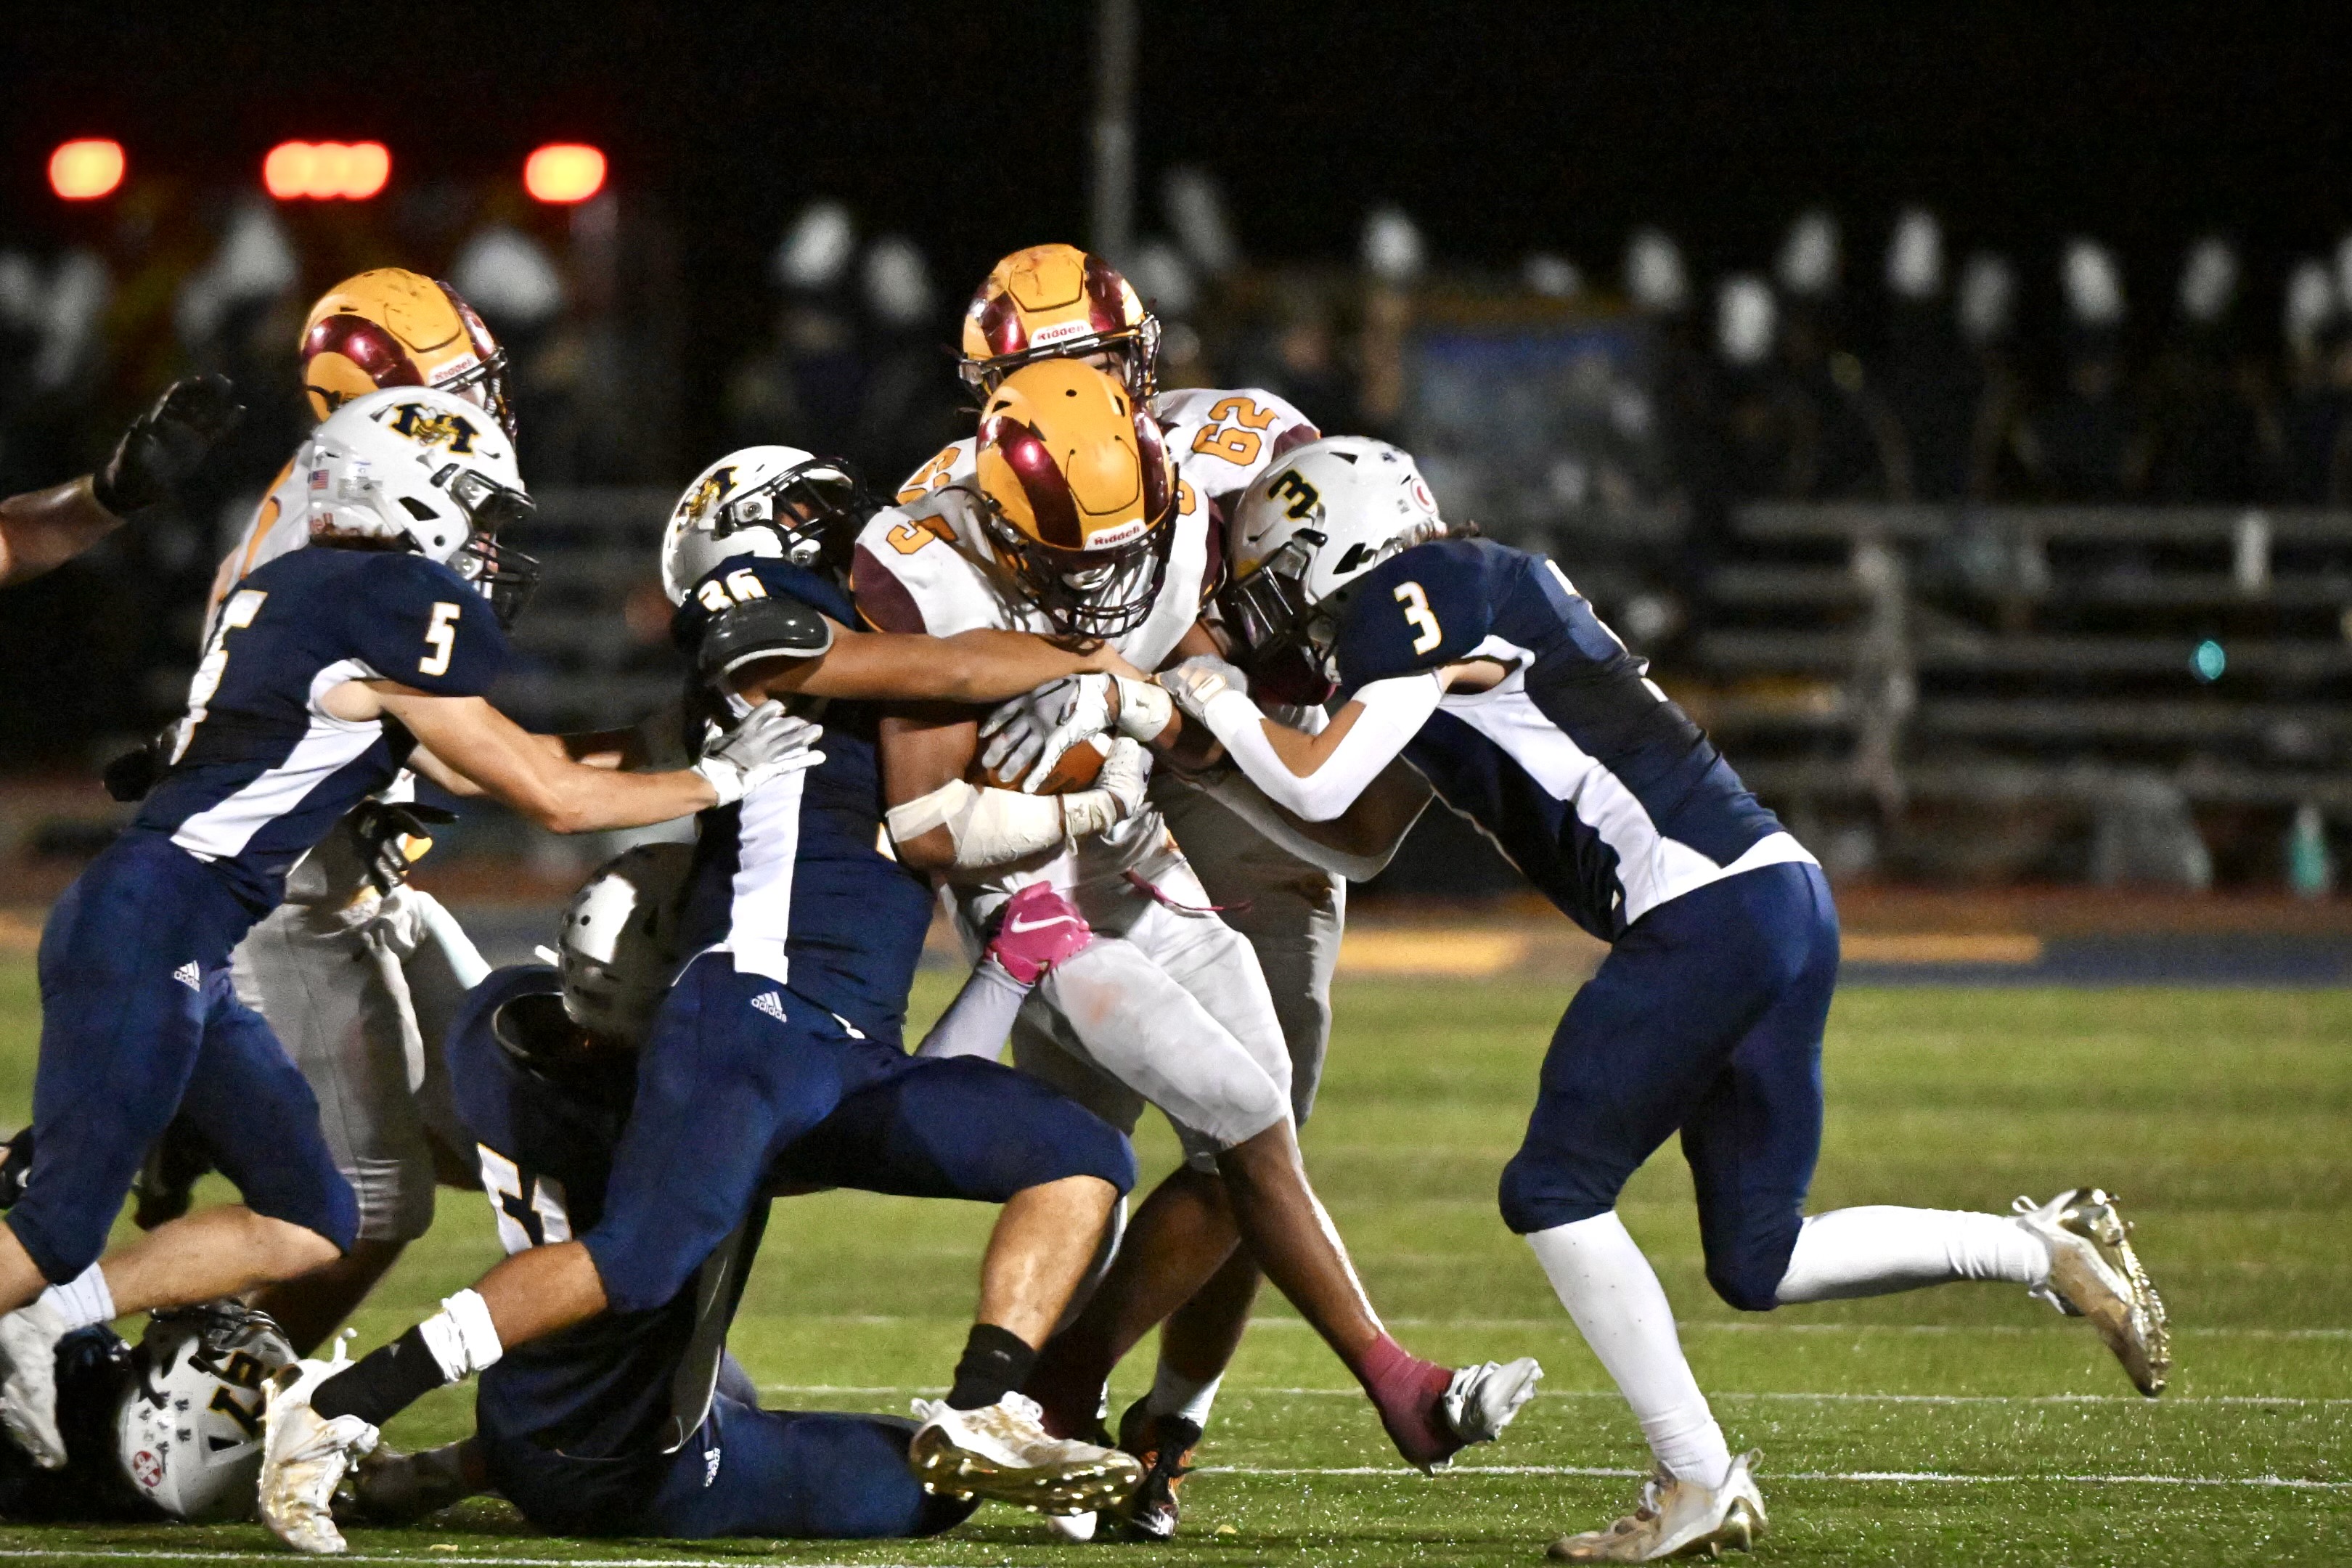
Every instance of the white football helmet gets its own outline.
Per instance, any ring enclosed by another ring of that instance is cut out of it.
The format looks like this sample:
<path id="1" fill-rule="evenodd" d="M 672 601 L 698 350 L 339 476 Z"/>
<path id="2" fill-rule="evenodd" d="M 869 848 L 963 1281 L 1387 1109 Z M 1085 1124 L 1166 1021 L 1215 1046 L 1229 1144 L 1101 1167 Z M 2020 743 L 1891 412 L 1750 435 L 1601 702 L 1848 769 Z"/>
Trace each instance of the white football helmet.
<path id="1" fill-rule="evenodd" d="M 443 390 L 399 386 L 346 402 L 319 426 L 295 458 L 306 479 L 310 534 L 316 542 L 410 549 L 455 568 L 496 605 L 502 621 L 510 622 L 539 575 L 537 563 L 496 542 L 500 529 L 528 518 L 533 510 L 519 473 L 511 441 L 495 420 L 468 400 Z"/>
<path id="2" fill-rule="evenodd" d="M 557 954 L 564 1011 L 574 1024 L 606 1041 L 635 1045 L 642 1040 L 685 955 L 678 949 L 683 900 L 693 856 L 692 846 L 673 843 L 638 845 L 608 862 L 576 892 L 564 911 Z"/>
<path id="3" fill-rule="evenodd" d="M 1432 491 L 1409 454 L 1378 439 L 1345 436 L 1323 438 L 1297 448 L 1257 478 L 1235 506 L 1226 527 L 1230 578 L 1215 602 L 1237 658 L 1256 681 L 1276 683 L 1266 694 L 1281 701 L 1321 701 L 1329 692 L 1320 659 L 1332 612 L 1352 582 L 1390 555 L 1447 532 Z M 1302 689 L 1306 672 L 1288 666 L 1298 654 L 1318 669 Z"/>
<path id="4" fill-rule="evenodd" d="M 857 533 L 877 505 L 847 465 L 786 446 L 762 445 L 732 451 L 706 468 L 682 494 L 665 530 L 662 549 L 663 587 L 673 605 L 681 604 L 694 584 L 724 561 L 740 557 L 778 559 L 812 570 L 845 564 Z"/>
<path id="5" fill-rule="evenodd" d="M 123 1469 L 136 1491 L 173 1517 L 194 1523 L 247 1519 L 254 1510 L 262 1457 L 262 1382 L 298 1358 L 273 1320 L 228 1298 L 204 1305 L 156 1312 L 131 1360 L 139 1380 L 127 1391 L 117 1416 L 118 1448 Z"/>

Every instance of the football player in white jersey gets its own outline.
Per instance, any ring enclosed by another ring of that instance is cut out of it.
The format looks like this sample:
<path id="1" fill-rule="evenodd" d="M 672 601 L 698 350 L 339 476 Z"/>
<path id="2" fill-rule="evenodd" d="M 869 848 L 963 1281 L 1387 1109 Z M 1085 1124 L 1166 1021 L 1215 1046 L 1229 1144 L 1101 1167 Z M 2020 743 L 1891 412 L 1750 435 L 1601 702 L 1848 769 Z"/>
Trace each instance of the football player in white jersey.
<path id="1" fill-rule="evenodd" d="M 433 1217 L 436 1176 L 469 1186 L 471 1141 L 457 1121 L 438 1047 L 461 999 L 488 969 L 456 920 L 429 894 L 405 885 L 410 863 L 429 847 L 433 812 L 413 807 L 414 779 L 404 773 L 380 800 L 364 803 L 289 878 L 287 899 L 235 951 L 232 973 L 238 998 L 265 1016 L 319 1098 L 331 1152 L 360 1201 L 360 1234 L 351 1250 L 324 1269 L 264 1292 L 257 1304 L 277 1318 L 298 1351 L 307 1354 L 341 1321 Z M 512 440 L 515 424 L 505 389 L 506 354 L 477 314 L 447 283 L 389 267 L 346 278 L 313 303 L 299 342 L 303 388 L 311 411 L 321 421 L 351 399 L 390 386 L 429 386 L 479 407 Z M 213 612 L 240 578 L 311 540 L 310 476 L 289 459 L 215 575 Z M 162 1150 L 142 1180 L 142 1212 L 164 1219 L 184 1207 L 190 1164 Z M 600 739 L 581 750 L 617 761 L 614 742 Z"/>
<path id="2" fill-rule="evenodd" d="M 1159 389 L 1156 375 L 1160 324 L 1125 279 L 1101 259 L 1066 245 L 1049 243 L 1001 258 L 971 299 L 963 319 L 961 373 L 983 401 L 1020 366 L 1052 358 L 1076 359 L 1117 376 L 1153 417 L 1193 510 L 1206 518 L 1208 553 L 1198 592 L 1213 593 L 1223 574 L 1223 516 L 1266 466 L 1320 434 L 1298 409 L 1263 389 Z M 1202 787 L 1202 781 L 1164 766 L 1150 780 L 1150 796 L 1208 897 L 1255 952 L 1289 1058 L 1293 1121 L 1302 1126 L 1314 1103 L 1330 1030 L 1329 986 L 1344 921 L 1346 881 L 1276 843 Z M 1212 1179 L 1181 1173 L 1150 1201 L 1211 1209 L 1208 1226 L 1185 1228 L 1225 1262 L 1163 1322 L 1154 1386 L 1120 1421 L 1119 1439 L 1152 1468 L 1129 1523 L 1131 1531 L 1163 1539 L 1176 1527 L 1175 1486 L 1206 1421 L 1223 1373 L 1240 1341 L 1262 1274 L 1220 1211 Z M 1087 1322 L 1058 1349 L 1093 1348 L 1067 1374 L 1081 1382 L 1108 1368 L 1159 1316 L 1136 1317 L 1135 1281 L 1121 1274 L 1097 1295 Z M 977 439 L 955 441 L 908 478 L 898 495 L 902 506 L 977 478 Z M 1382 797 L 1414 809 L 1428 797 L 1417 776 L 1401 769 Z M 1358 877 L 1373 874 L 1381 861 L 1356 859 L 1349 867 Z M 1180 1274 L 1196 1272 L 1191 1259 L 1161 1254 Z M 1194 635 L 1185 652 L 1210 651 Z"/>
<path id="3" fill-rule="evenodd" d="M 1186 1248 L 1182 1233 L 1205 1226 L 1234 1233 L 1360 1379 L 1401 1453 L 1424 1466 L 1499 1434 L 1540 1374 L 1530 1361 L 1449 1371 L 1409 1355 L 1382 1331 L 1298 1163 L 1288 1051 L 1256 955 L 1219 914 L 1158 812 L 1147 806 L 1107 822 L 1073 805 L 1086 796 L 1030 795 L 966 781 L 980 751 L 976 716 L 969 709 L 905 712 L 883 725 L 883 773 L 891 834 L 902 859 L 942 876 L 961 927 L 972 942 L 1019 888 L 1046 880 L 1068 894 L 1097 934 L 1091 947 L 1047 975 L 1014 1036 L 1015 1059 L 1117 1125 L 1130 1129 L 1147 1100 L 1170 1116 L 1188 1163 L 1139 1213 L 1104 1289 L 1131 1315 L 1150 1312 L 1127 1343 L 1203 1284 L 1233 1245 Z M 943 636 L 984 626 L 1105 640 L 1133 666 L 1151 669 L 1178 656 L 1213 581 L 1207 507 L 1170 460 L 1159 425 L 1120 380 L 1076 360 L 1051 357 L 1016 368 L 997 385 L 982 414 L 973 476 L 877 514 L 862 532 L 852 572 L 861 613 L 877 625 Z M 1031 1384 L 1056 1431 L 1092 1429 L 1109 1364 L 1097 1344 L 1046 1357 Z M 1143 681 L 1119 680 L 1125 742 L 1155 736 L 1170 716 L 1163 692 Z M 1134 748 L 1112 744 L 1099 777 L 1125 800 L 1143 786 Z M 1099 1338 L 1113 1328 L 1092 1311 L 1066 1334 Z M 1168 1254 L 1191 1271 L 1171 1280 Z"/>

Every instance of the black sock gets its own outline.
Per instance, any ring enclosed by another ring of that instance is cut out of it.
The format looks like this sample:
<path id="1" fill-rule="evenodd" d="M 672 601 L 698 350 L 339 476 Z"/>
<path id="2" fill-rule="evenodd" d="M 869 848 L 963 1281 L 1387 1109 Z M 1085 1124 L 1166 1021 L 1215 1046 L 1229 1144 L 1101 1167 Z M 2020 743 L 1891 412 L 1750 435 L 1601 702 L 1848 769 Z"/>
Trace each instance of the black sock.
<path id="1" fill-rule="evenodd" d="M 1025 1381 L 1039 1354 L 1012 1331 L 982 1322 L 971 1328 L 963 1353 L 957 1365 L 954 1384 L 945 1401 L 951 1409 L 971 1410 L 996 1404 Z"/>
<path id="2" fill-rule="evenodd" d="M 451 1382 L 422 1336 L 421 1328 L 413 1327 L 399 1339 L 369 1353 L 346 1370 L 322 1382 L 312 1397 L 312 1409 L 327 1419 L 352 1414 L 380 1428 L 423 1395 Z"/>

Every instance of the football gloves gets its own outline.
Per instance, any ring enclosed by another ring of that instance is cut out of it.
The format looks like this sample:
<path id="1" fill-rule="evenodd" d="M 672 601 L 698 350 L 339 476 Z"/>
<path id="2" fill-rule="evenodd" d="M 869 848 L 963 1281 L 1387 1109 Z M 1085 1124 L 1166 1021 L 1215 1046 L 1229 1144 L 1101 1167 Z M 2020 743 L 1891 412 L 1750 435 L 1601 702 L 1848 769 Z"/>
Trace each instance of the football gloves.
<path id="1" fill-rule="evenodd" d="M 771 699 L 753 709 L 733 730 L 723 731 L 710 725 L 700 758 L 691 768 L 713 787 L 719 806 L 732 804 L 757 787 L 784 774 L 814 767 L 825 762 L 825 754 L 813 749 L 824 732 L 821 726 L 787 714 L 782 704 Z"/>
<path id="2" fill-rule="evenodd" d="M 195 471 L 214 447 L 236 427 L 245 413 L 227 377 L 215 374 L 178 380 L 124 431 L 105 466 L 93 477 L 92 492 L 100 506 L 117 517 L 127 518 L 171 500 L 177 486 Z"/>

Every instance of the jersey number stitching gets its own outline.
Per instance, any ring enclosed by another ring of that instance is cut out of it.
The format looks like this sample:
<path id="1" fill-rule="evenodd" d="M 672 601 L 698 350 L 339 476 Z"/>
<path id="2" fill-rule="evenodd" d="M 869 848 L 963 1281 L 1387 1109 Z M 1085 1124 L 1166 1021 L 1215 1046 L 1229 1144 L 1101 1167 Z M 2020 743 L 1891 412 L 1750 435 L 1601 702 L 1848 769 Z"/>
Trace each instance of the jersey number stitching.
<path id="1" fill-rule="evenodd" d="M 1429 605 L 1425 594 L 1419 582 L 1405 582 L 1395 587 L 1393 598 L 1404 606 L 1404 616 L 1408 624 L 1417 629 L 1417 635 L 1411 650 L 1416 654 L 1425 654 L 1437 648 L 1443 641 L 1443 631 Z"/>
<path id="2" fill-rule="evenodd" d="M 229 651 L 226 645 L 228 632 L 251 626 L 268 596 L 268 591 L 246 589 L 234 593 L 223 606 L 207 650 L 190 683 L 188 722 L 180 747 L 173 754 L 175 759 L 184 752 L 186 742 L 207 717 L 207 705 L 224 679 Z"/>
<path id="3" fill-rule="evenodd" d="M 446 675 L 449 670 L 454 651 L 457 621 L 461 613 L 461 607 L 457 602 L 440 601 L 434 604 L 424 640 L 433 651 L 420 658 L 417 668 L 419 673 L 434 676 Z"/>
<path id="4" fill-rule="evenodd" d="M 1218 400 L 1209 410 L 1207 419 L 1192 444 L 1192 452 L 1216 455 L 1244 468 L 1255 460 L 1264 447 L 1260 433 L 1271 426 L 1276 417 L 1275 409 L 1262 409 L 1251 400 L 1235 395 Z M 1223 427 L 1223 420 L 1234 420 L 1234 426 Z"/>
<path id="5" fill-rule="evenodd" d="M 478 1143 L 482 1181 L 494 1212 L 501 1244 L 510 1255 L 535 1246 L 564 1242 L 572 1237 L 562 1184 L 549 1176 L 531 1176 L 529 1199 L 526 1204 L 522 1172 L 516 1163 L 486 1145 Z"/>
<path id="6" fill-rule="evenodd" d="M 698 591 L 698 596 L 705 610 L 719 614 L 737 605 L 769 596 L 767 591 L 751 569 L 741 569 L 729 574 L 725 580 L 704 582 Z"/>

